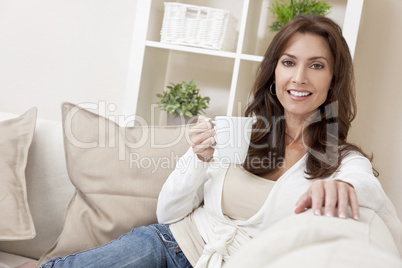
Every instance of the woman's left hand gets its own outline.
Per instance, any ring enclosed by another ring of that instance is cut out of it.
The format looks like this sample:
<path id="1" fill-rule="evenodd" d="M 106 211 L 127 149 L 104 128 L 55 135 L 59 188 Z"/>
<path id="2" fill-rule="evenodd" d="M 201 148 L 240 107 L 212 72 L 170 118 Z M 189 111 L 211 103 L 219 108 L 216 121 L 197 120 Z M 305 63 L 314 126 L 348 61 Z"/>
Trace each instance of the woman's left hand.
<path id="1" fill-rule="evenodd" d="M 359 208 L 358 201 L 355 189 L 349 184 L 345 182 L 337 180 L 325 181 L 318 179 L 310 186 L 306 193 L 302 195 L 296 204 L 295 213 L 300 213 L 310 208 L 312 208 L 315 215 L 322 215 L 322 208 L 324 205 L 324 215 L 329 216 L 336 216 L 340 218 L 347 218 L 347 210 L 348 204 L 351 208 L 352 214 L 352 218 L 359 221 Z M 336 208 L 337 206 L 337 215 L 335 215 Z"/>

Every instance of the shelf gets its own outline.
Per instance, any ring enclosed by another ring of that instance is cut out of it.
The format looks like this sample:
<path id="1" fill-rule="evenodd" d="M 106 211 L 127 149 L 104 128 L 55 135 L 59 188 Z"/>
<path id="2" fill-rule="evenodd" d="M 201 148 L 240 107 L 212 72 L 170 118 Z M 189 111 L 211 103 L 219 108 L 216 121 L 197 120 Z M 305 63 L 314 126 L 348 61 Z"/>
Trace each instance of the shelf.
<path id="1" fill-rule="evenodd" d="M 259 62 L 261 62 L 262 61 L 264 57 L 262 56 L 252 55 L 244 54 L 240 54 L 240 59 L 248 61 Z"/>
<path id="2" fill-rule="evenodd" d="M 232 59 L 236 58 L 236 53 L 232 52 L 223 51 L 207 49 L 200 48 L 188 46 L 177 45 L 158 42 L 152 41 L 146 41 L 146 45 L 147 47 L 151 47 L 165 49 L 178 51 L 194 53 L 206 55 L 216 56 L 221 57 L 232 58 Z"/>
<path id="3" fill-rule="evenodd" d="M 145 46 L 150 47 L 164 49 L 177 51 L 193 53 L 213 56 L 229 58 L 233 59 L 238 58 L 244 60 L 259 62 L 261 62 L 263 58 L 262 56 L 251 55 L 245 54 L 239 54 L 232 52 L 222 51 L 207 49 L 200 48 L 188 46 L 177 45 L 158 42 L 152 41 L 146 41 Z"/>

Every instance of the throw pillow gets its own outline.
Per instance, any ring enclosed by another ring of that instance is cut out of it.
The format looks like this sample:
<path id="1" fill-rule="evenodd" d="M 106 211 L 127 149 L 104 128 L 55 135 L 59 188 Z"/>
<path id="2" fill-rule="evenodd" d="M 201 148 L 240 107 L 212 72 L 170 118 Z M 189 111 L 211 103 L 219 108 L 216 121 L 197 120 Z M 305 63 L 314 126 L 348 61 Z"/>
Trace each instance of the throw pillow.
<path id="1" fill-rule="evenodd" d="M 164 182 L 174 168 L 179 156 L 183 155 L 189 147 L 187 127 L 173 126 L 146 126 L 122 127 L 110 120 L 70 103 L 64 103 L 62 107 L 64 142 L 68 175 L 76 190 L 67 208 L 63 230 L 55 244 L 41 257 L 39 264 L 54 257 L 61 257 L 101 245 L 117 238 L 135 227 L 156 223 L 156 206 L 158 196 Z"/>
<path id="2" fill-rule="evenodd" d="M 19 117 L 0 122 L 0 209 L 1 213 L 0 222 L 0 240 L 4 241 L 17 240 L 25 240 L 34 238 L 36 234 L 28 203 L 26 186 L 25 173 L 29 149 L 31 144 L 35 128 L 37 112 L 35 106 Z"/>

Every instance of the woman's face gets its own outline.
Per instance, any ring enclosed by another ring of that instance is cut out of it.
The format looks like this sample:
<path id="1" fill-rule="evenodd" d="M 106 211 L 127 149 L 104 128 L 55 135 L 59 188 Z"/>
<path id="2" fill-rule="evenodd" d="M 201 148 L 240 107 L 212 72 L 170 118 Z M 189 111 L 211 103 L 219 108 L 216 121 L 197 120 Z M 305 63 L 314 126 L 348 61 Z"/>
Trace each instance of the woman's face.
<path id="1" fill-rule="evenodd" d="M 318 107 L 325 102 L 332 79 L 333 75 L 333 68 L 334 60 L 328 44 L 325 39 L 319 36 L 311 34 L 304 34 L 296 33 L 289 41 L 283 53 L 279 59 L 275 71 L 275 78 L 276 94 L 285 111 L 285 116 L 297 116 L 305 119 L 310 115 L 315 112 Z"/>

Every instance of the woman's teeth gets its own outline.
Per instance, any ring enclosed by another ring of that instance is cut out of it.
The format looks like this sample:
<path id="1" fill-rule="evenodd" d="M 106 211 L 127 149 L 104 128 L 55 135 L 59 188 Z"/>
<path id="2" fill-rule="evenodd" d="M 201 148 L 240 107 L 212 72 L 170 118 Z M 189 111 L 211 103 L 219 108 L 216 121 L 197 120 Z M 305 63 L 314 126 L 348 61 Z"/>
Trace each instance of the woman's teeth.
<path id="1" fill-rule="evenodd" d="M 309 92 L 302 92 L 294 91 L 290 90 L 289 93 L 294 96 L 301 97 L 307 96 L 312 94 Z"/>

